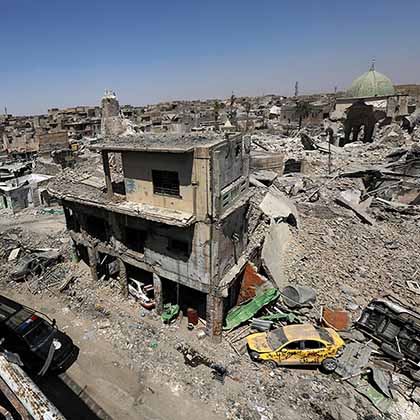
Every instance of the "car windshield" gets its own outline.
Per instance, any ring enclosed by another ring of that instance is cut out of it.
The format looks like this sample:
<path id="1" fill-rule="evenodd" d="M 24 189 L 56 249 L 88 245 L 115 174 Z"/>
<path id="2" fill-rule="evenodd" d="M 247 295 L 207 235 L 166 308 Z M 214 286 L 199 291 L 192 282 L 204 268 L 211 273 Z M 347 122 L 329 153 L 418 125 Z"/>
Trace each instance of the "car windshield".
<path id="1" fill-rule="evenodd" d="M 44 341 L 50 336 L 53 331 L 53 327 L 48 324 L 44 321 L 41 321 L 36 324 L 33 329 L 26 333 L 24 337 L 25 339 L 31 347 L 36 347 Z"/>
<path id="2" fill-rule="evenodd" d="M 267 337 L 268 341 L 268 342 L 273 349 L 277 349 L 288 341 L 287 337 L 286 337 L 282 328 L 279 328 L 268 333 Z"/>

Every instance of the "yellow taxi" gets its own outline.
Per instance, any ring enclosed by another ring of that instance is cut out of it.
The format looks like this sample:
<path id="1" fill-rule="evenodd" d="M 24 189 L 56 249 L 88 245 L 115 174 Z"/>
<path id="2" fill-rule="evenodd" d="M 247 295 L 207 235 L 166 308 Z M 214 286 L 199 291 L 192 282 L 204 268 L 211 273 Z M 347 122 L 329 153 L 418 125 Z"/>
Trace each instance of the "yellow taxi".
<path id="1" fill-rule="evenodd" d="M 251 334 L 247 338 L 248 349 L 252 360 L 264 363 L 273 368 L 277 366 L 320 365 L 327 372 L 332 372 L 337 368 L 337 363 L 335 358 L 345 343 L 341 338 L 336 331 L 330 328 L 322 328 L 307 324 L 300 325 L 290 325 L 267 332 Z"/>

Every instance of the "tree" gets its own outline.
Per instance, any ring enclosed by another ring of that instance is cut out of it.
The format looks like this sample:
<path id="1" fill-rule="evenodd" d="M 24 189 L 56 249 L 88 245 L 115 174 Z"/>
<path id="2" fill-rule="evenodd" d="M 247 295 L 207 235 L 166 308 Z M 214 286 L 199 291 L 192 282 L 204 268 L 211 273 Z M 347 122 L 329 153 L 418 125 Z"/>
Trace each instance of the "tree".
<path id="1" fill-rule="evenodd" d="M 216 129 L 218 129 L 218 122 L 220 113 L 221 105 L 219 101 L 217 100 L 216 100 L 213 105 L 214 118 Z"/>
<path id="2" fill-rule="evenodd" d="M 302 101 L 297 101 L 296 103 L 296 107 L 295 112 L 299 119 L 299 131 L 301 128 L 303 119 L 309 116 L 311 110 L 310 105 L 308 102 Z"/>

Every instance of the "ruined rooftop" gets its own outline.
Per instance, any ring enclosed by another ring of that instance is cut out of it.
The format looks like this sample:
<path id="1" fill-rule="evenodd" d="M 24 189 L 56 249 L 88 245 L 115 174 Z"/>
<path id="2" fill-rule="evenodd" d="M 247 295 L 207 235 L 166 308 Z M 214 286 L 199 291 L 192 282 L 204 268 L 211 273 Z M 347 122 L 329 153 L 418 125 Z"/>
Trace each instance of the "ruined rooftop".
<path id="1" fill-rule="evenodd" d="M 225 141 L 227 137 L 221 134 L 206 133 L 206 135 L 192 134 L 182 134 L 184 135 L 174 134 L 142 134 L 132 136 L 118 137 L 108 139 L 103 143 L 94 146 L 95 150 L 112 151 L 132 151 L 155 152 L 161 152 L 184 153 L 193 151 L 197 147 L 210 147 Z"/>

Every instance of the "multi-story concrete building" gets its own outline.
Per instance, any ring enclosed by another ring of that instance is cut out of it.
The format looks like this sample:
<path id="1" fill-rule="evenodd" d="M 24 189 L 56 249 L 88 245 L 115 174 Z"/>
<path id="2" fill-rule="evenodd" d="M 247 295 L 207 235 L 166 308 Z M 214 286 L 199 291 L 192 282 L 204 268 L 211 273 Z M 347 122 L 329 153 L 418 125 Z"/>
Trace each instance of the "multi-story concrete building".
<path id="1" fill-rule="evenodd" d="M 162 311 L 164 303 L 179 303 L 182 309 L 193 308 L 206 320 L 209 336 L 220 337 L 224 314 L 235 301 L 235 280 L 246 260 L 242 255 L 247 245 L 247 213 L 249 177 L 249 141 L 240 135 L 204 137 L 189 135 L 185 136 L 156 136 L 121 138 L 106 142 L 98 147 L 102 156 L 106 189 L 98 189 L 92 183 L 71 181 L 64 186 L 61 180 L 55 180 L 49 187 L 50 194 L 60 199 L 64 208 L 68 228 L 77 253 L 89 263 L 94 279 L 118 271 L 123 290 L 127 288 L 128 279 L 133 278 L 153 285 L 157 311 Z M 123 183 L 112 179 L 108 156 L 115 153 L 122 154 Z"/>

